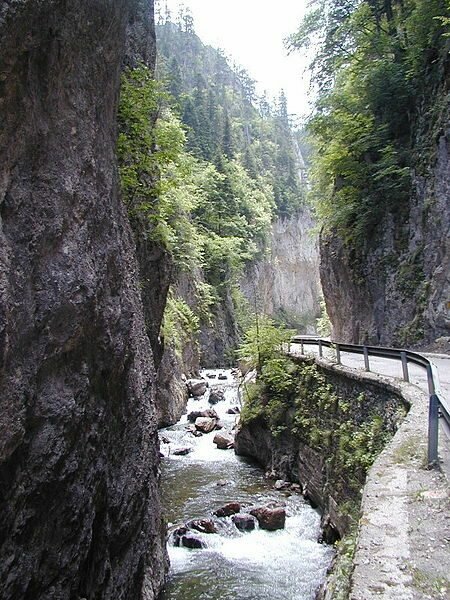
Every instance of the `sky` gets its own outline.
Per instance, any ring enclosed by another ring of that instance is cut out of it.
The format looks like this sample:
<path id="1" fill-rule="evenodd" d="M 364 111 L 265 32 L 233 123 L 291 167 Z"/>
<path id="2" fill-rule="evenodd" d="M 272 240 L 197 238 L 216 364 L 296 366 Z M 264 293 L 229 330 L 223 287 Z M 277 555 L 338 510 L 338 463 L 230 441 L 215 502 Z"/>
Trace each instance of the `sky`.
<path id="1" fill-rule="evenodd" d="M 266 89 L 270 97 L 277 96 L 281 88 L 287 94 L 289 112 L 302 118 L 310 112 L 307 99 L 309 84 L 306 68 L 308 61 L 306 57 L 297 52 L 288 56 L 282 40 L 297 29 L 303 16 L 307 10 L 308 0 L 167 0 L 168 7 L 175 15 L 180 4 L 190 8 L 194 19 L 195 30 L 204 43 L 220 48 L 238 64 L 247 70 L 250 76 L 257 81 L 257 92 L 261 93 Z M 163 5 L 165 0 L 159 0 Z"/>

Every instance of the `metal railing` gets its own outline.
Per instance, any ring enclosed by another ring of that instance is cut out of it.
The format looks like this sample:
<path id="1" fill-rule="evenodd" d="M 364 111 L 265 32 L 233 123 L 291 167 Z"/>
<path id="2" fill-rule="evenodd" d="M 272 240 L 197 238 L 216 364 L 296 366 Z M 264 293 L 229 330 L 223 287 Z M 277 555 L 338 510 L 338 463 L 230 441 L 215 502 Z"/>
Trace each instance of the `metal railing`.
<path id="1" fill-rule="evenodd" d="M 410 382 L 408 364 L 413 364 L 425 369 L 427 376 L 429 399 L 428 436 L 428 465 L 432 466 L 438 463 L 438 451 L 439 417 L 443 418 L 443 428 L 450 437 L 450 407 L 448 401 L 444 397 L 440 389 L 438 372 L 434 364 L 422 355 L 408 350 L 334 342 L 323 338 L 308 336 L 295 336 L 291 339 L 291 343 L 300 344 L 302 354 L 304 354 L 304 346 L 309 345 L 318 346 L 319 356 L 323 357 L 323 349 L 328 347 L 336 351 L 336 364 L 341 364 L 341 352 L 363 355 L 365 370 L 370 372 L 370 357 L 379 357 L 401 361 L 404 382 Z"/>

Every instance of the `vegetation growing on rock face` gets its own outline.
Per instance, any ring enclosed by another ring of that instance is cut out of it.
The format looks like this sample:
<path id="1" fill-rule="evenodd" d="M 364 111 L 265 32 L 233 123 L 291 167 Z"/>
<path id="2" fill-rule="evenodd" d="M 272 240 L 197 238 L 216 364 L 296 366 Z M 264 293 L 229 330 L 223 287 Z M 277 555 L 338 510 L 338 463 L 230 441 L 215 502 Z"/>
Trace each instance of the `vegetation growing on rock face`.
<path id="1" fill-rule="evenodd" d="M 174 285 L 166 309 L 165 339 L 178 347 L 188 339 L 195 340 L 201 323 L 209 323 L 217 306 L 231 296 L 236 315 L 244 314 L 243 300 L 235 288 L 246 264 L 264 252 L 267 233 L 276 214 L 290 214 L 303 202 L 303 195 L 294 136 L 291 131 L 285 96 L 281 94 L 277 105 L 273 106 L 265 99 L 260 101 L 260 109 L 255 106 L 254 83 L 244 71 L 230 67 L 226 58 L 218 51 L 203 45 L 194 32 L 192 21 L 184 11 L 176 24 L 161 16 L 158 29 L 161 82 L 155 81 L 144 66 L 126 70 L 122 79 L 119 112 L 118 154 L 122 196 L 132 218 L 147 219 L 147 238 L 162 245 L 173 258 L 177 278 L 185 272 L 194 284 L 196 297 L 182 298 Z M 195 326 L 184 327 L 188 308 L 192 314 L 189 319 Z M 181 337 L 175 331 L 183 329 Z"/>
<path id="2" fill-rule="evenodd" d="M 246 340 L 239 350 L 240 356 L 250 356 L 253 364 L 258 366 L 257 382 L 246 386 L 241 421 L 245 425 L 255 419 L 263 419 L 275 439 L 284 433 L 297 439 L 325 457 L 330 476 L 329 483 L 337 495 L 343 498 L 357 498 L 368 470 L 390 436 L 394 433 L 399 415 L 380 416 L 378 408 L 370 405 L 362 392 L 344 397 L 314 363 L 306 363 L 285 355 L 286 343 L 291 333 L 285 330 L 279 330 L 271 323 L 263 322 L 257 331 L 255 326 L 247 333 Z"/>
<path id="3" fill-rule="evenodd" d="M 447 0 L 316 0 L 298 31 L 288 39 L 290 49 L 300 49 L 313 45 L 316 52 L 312 65 L 319 91 L 316 111 L 309 124 L 314 149 L 312 176 L 313 187 L 312 196 L 323 224 L 336 231 L 347 244 L 360 251 L 369 243 L 383 218 L 388 212 L 401 217 L 407 205 L 411 190 L 411 169 L 421 162 L 426 165 L 427 146 L 416 145 L 414 137 L 419 113 L 430 99 L 430 90 L 436 85 L 447 41 L 443 34 L 450 14 Z M 439 116 L 431 105 L 428 119 L 431 125 Z"/>

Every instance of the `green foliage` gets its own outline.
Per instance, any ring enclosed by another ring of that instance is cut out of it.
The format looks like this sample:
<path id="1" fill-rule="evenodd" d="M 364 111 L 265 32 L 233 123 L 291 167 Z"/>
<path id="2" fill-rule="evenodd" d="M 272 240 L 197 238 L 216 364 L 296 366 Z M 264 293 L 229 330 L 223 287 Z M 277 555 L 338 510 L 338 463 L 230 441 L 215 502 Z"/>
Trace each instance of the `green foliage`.
<path id="1" fill-rule="evenodd" d="M 181 16 L 175 24 L 168 15 L 161 14 L 158 22 L 157 33 L 160 56 L 159 67 L 160 77 L 168 82 L 169 89 L 173 91 L 180 110 L 182 120 L 187 129 L 187 149 L 199 160 L 212 162 L 226 178 L 220 185 L 222 202 L 227 208 L 233 207 L 233 195 L 227 178 L 230 164 L 235 171 L 238 164 L 247 178 L 251 178 L 254 193 L 271 196 L 271 218 L 275 212 L 284 216 L 294 213 L 304 200 L 304 188 L 299 177 L 299 159 L 287 109 L 286 97 L 282 91 L 276 103 L 270 102 L 265 98 L 258 99 L 260 107 L 256 107 L 255 83 L 243 69 L 230 66 L 221 52 L 203 44 L 195 33 L 193 27 L 187 32 Z"/>
<path id="2" fill-rule="evenodd" d="M 147 236 L 158 242 L 171 253 L 179 270 L 195 272 L 202 268 L 208 280 L 199 284 L 197 291 L 199 298 L 199 315 L 205 322 L 209 321 L 214 304 L 218 301 L 223 290 L 233 285 L 240 275 L 246 262 L 252 259 L 263 245 L 272 217 L 274 205 L 272 187 L 264 179 L 250 177 L 243 166 L 237 161 L 222 157 L 219 166 L 198 159 L 188 152 L 185 132 L 180 121 L 169 107 L 170 98 L 159 83 L 155 82 L 145 66 L 126 70 L 123 76 L 119 109 L 119 122 L 118 153 L 122 195 L 132 216 L 144 217 L 148 223 Z"/>
<path id="3" fill-rule="evenodd" d="M 376 240 L 377 229 L 388 213 L 400 218 L 408 201 L 411 188 L 411 170 L 414 165 L 415 153 L 412 149 L 414 129 L 418 114 L 429 99 L 429 85 L 433 86 L 440 69 L 440 57 L 446 57 L 444 34 L 450 14 L 448 0 L 313 0 L 311 9 L 299 29 L 287 42 L 291 50 L 314 47 L 314 58 L 312 64 L 319 90 L 316 112 L 309 124 L 313 149 L 312 187 L 311 198 L 321 222 L 328 229 L 336 231 L 350 248 L 360 253 Z"/>
<path id="4" fill-rule="evenodd" d="M 264 377 L 270 377 L 271 370 L 278 364 L 284 364 L 286 359 L 282 356 L 284 348 L 289 342 L 295 332 L 287 329 L 282 326 L 276 326 L 273 320 L 264 315 L 256 315 L 253 323 L 245 333 L 243 342 L 237 352 L 238 357 L 246 359 L 252 368 L 257 368 L 260 373 L 265 373 Z"/>
<path id="5" fill-rule="evenodd" d="M 319 335 L 323 337 L 327 337 L 331 335 L 331 322 L 327 312 L 324 298 L 321 298 L 320 303 L 320 317 L 316 319 L 316 328 Z"/>
<path id="6" fill-rule="evenodd" d="M 299 363 L 285 355 L 280 354 L 275 343 L 267 354 L 260 370 L 256 384 L 245 399 L 241 420 L 246 424 L 254 418 L 262 418 L 274 437 L 278 437 L 286 431 L 326 458 L 328 483 L 333 490 L 334 497 L 346 501 L 357 501 L 368 469 L 391 436 L 391 427 L 381 416 L 366 408 L 367 401 L 362 393 L 343 398 L 314 363 Z M 254 341 L 252 347 L 255 352 Z"/>
<path id="7" fill-rule="evenodd" d="M 245 384 L 242 391 L 243 395 L 243 404 L 240 416 L 240 422 L 244 424 L 247 423 L 264 415 L 264 408 L 262 395 L 263 393 L 263 386 L 259 381 L 254 383 L 249 383 Z"/>
<path id="8" fill-rule="evenodd" d="M 199 318 L 183 299 L 174 295 L 173 293 L 169 293 L 165 309 L 162 329 L 162 333 L 166 343 L 173 345 L 176 353 L 180 356 L 186 343 L 195 341 L 196 335 L 199 330 Z"/>
<path id="9" fill-rule="evenodd" d="M 351 531 L 342 538 L 337 544 L 337 553 L 331 577 L 328 582 L 328 588 L 330 593 L 332 593 L 333 600 L 348 600 L 351 589 L 351 577 L 353 570 L 353 561 L 356 549 L 357 539 L 357 529 L 354 525 Z"/>

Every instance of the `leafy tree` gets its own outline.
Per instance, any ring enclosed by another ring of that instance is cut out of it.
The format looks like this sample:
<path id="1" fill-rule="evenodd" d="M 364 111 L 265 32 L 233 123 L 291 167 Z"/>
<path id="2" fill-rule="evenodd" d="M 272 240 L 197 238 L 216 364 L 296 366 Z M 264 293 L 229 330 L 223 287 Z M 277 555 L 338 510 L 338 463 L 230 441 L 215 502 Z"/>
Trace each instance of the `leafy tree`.
<path id="1" fill-rule="evenodd" d="M 271 361 L 276 360 L 282 357 L 286 346 L 294 334 L 294 331 L 286 329 L 282 326 L 277 326 L 273 320 L 266 316 L 262 315 L 255 315 L 254 324 L 245 332 L 244 339 L 237 352 L 238 357 L 246 359 L 252 368 L 257 368 L 259 372 Z"/>
<path id="2" fill-rule="evenodd" d="M 437 16 L 446 14 L 448 7 L 444 0 L 340 0 L 336 2 L 316 0 L 300 28 L 288 41 L 290 48 L 301 49 L 317 42 L 313 67 L 319 91 L 315 114 L 309 124 L 314 151 L 311 195 L 323 224 L 337 232 L 350 247 L 361 253 L 371 241 L 375 241 L 377 228 L 388 212 L 398 219 L 404 212 L 411 191 L 411 168 L 413 164 L 413 131 L 417 116 L 418 99 L 438 66 L 437 58 L 443 45 L 442 28 Z"/>

